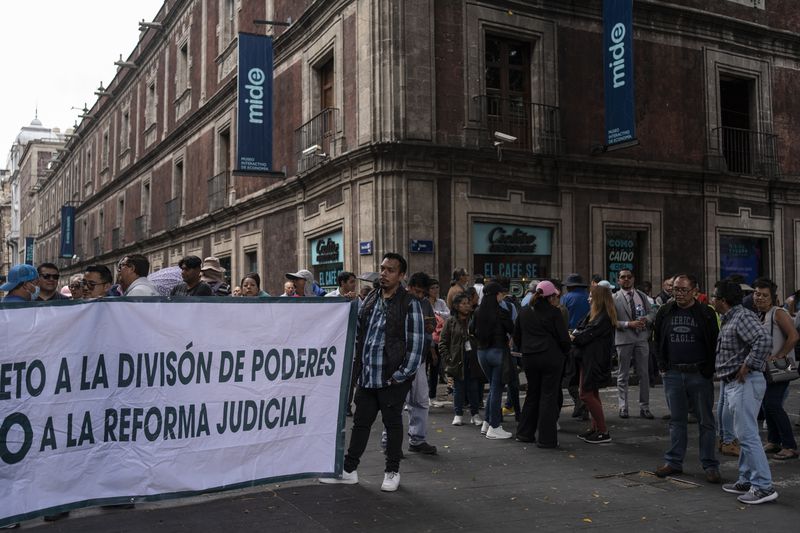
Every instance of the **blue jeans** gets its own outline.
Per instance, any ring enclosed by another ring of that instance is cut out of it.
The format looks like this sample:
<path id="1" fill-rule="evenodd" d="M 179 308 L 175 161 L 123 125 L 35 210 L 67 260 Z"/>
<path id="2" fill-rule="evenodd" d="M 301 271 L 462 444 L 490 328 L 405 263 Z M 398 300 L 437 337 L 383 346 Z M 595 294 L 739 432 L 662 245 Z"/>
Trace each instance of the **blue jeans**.
<path id="1" fill-rule="evenodd" d="M 795 450 L 797 446 L 789 418 L 783 407 L 786 396 L 788 391 L 789 381 L 767 385 L 763 403 L 763 408 L 765 413 L 768 430 L 768 442 L 779 445 L 785 449 Z"/>
<path id="2" fill-rule="evenodd" d="M 733 418 L 730 410 L 726 404 L 725 399 L 725 383 L 720 380 L 720 392 L 717 407 L 717 417 L 719 424 L 719 434 L 721 442 L 729 444 L 735 440 L 735 436 L 733 430 Z"/>
<path id="3" fill-rule="evenodd" d="M 409 414 L 409 420 L 408 433 L 410 445 L 418 445 L 426 442 L 429 408 L 430 404 L 428 396 L 427 376 L 424 370 L 424 366 L 420 365 L 415 375 L 411 380 L 411 387 L 405 399 L 405 405 Z M 387 443 L 387 429 L 385 428 L 382 433 L 381 442 L 381 447 L 386 449 Z"/>
<path id="4" fill-rule="evenodd" d="M 681 469 L 686 452 L 688 439 L 688 413 L 690 406 L 698 418 L 699 432 L 699 455 L 704 470 L 719 468 L 719 462 L 715 456 L 715 423 L 713 411 L 714 391 L 713 381 L 704 377 L 699 373 L 685 373 L 674 370 L 668 370 L 663 378 L 667 402 L 671 415 L 669 426 L 670 432 L 671 446 L 664 456 L 665 462 L 671 466 Z"/>
<path id="5" fill-rule="evenodd" d="M 502 370 L 503 348 L 492 348 L 483 350 L 479 349 L 477 353 L 479 363 L 489 381 L 490 389 L 485 408 L 485 419 L 492 428 L 497 428 L 501 423 L 501 405 L 503 385 L 502 382 Z"/>
<path id="6" fill-rule="evenodd" d="M 477 378 L 473 378 L 470 374 L 469 366 L 465 360 L 464 365 L 464 379 L 453 378 L 454 388 L 454 407 L 455 415 L 459 416 L 463 416 L 463 412 L 465 396 L 469 403 L 470 411 L 472 415 L 478 414 L 480 401 L 479 394 L 480 383 Z"/>
<path id="7" fill-rule="evenodd" d="M 743 384 L 736 380 L 725 385 L 725 400 L 733 416 L 733 422 L 734 432 L 739 442 L 741 450 L 739 457 L 739 472 L 738 483 L 749 483 L 757 489 L 768 490 L 772 488 L 772 480 L 769 465 L 760 439 L 757 419 L 758 413 L 764 397 L 766 386 L 766 381 L 763 373 L 750 371 L 746 376 Z"/>
<path id="8" fill-rule="evenodd" d="M 409 416 L 409 424 L 408 428 L 409 444 L 414 445 L 418 445 L 426 442 L 429 409 L 430 405 L 430 400 L 428 394 L 428 381 L 424 365 L 420 365 L 412 381 L 412 385 L 406 399 Z"/>

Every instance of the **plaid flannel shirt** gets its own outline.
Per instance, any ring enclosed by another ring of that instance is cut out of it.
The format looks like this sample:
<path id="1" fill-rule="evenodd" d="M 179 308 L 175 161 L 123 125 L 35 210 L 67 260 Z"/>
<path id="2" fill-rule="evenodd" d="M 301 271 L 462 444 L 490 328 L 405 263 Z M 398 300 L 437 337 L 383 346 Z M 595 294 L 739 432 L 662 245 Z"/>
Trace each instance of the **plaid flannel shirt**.
<path id="1" fill-rule="evenodd" d="M 360 381 L 361 386 L 365 388 L 379 388 L 387 386 L 382 379 L 382 373 L 384 361 L 384 354 L 386 319 L 388 314 L 387 302 L 379 295 L 369 320 L 364 344 L 363 365 Z M 402 367 L 395 371 L 392 376 L 397 382 L 404 382 L 415 374 L 422 360 L 426 336 L 423 313 L 420 303 L 416 298 L 411 298 L 410 308 L 406 316 L 406 358 Z"/>
<path id="2" fill-rule="evenodd" d="M 735 374 L 744 362 L 752 371 L 765 371 L 766 361 L 772 350 L 772 338 L 768 334 L 755 313 L 748 310 L 741 305 L 736 305 L 721 317 L 721 328 L 717 342 L 715 367 L 717 378 L 728 378 Z"/>

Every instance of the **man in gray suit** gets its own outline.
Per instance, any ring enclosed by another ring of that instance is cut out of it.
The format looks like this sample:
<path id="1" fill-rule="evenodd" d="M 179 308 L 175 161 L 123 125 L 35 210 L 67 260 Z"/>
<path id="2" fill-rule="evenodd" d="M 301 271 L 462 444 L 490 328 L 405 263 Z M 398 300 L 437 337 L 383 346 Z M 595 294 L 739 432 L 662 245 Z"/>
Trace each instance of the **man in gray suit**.
<path id="1" fill-rule="evenodd" d="M 621 289 L 613 295 L 618 321 L 615 343 L 619 358 L 619 373 L 617 382 L 619 398 L 619 417 L 628 419 L 628 388 L 631 360 L 635 358 L 636 370 L 639 377 L 639 397 L 640 417 L 650 419 L 655 418 L 649 409 L 649 382 L 648 375 L 649 351 L 648 340 L 650 336 L 650 329 L 655 319 L 656 311 L 644 293 L 634 288 L 634 276 L 630 270 L 623 270 L 619 272 L 618 278 Z"/>

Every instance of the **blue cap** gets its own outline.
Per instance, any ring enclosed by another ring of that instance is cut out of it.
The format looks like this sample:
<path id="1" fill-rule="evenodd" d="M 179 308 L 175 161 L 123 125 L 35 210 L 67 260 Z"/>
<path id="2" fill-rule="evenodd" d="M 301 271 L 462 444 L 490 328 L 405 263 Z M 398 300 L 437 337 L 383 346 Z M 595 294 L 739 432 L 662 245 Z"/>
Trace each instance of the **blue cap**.
<path id="1" fill-rule="evenodd" d="M 8 274 L 6 283 L 0 286 L 0 291 L 8 292 L 14 289 L 21 284 L 38 279 L 38 272 L 33 266 L 26 264 L 12 266 Z"/>

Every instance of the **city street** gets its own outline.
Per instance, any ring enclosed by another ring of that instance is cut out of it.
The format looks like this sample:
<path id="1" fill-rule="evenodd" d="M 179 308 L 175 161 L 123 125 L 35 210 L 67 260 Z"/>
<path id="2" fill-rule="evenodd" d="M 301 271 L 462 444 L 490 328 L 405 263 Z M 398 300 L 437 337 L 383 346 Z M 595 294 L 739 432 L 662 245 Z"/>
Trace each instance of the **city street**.
<path id="1" fill-rule="evenodd" d="M 697 455 L 696 428 L 690 430 L 689 453 L 681 477 L 662 480 L 650 473 L 659 465 L 668 441 L 662 386 L 651 391 L 651 407 L 657 419 L 650 421 L 634 417 L 623 421 L 616 416 L 615 389 L 605 389 L 602 394 L 613 442 L 605 445 L 584 444 L 574 436 L 584 428 L 584 422 L 570 418 L 571 407 L 565 407 L 561 417 L 560 450 L 547 450 L 513 440 L 491 441 L 480 437 L 477 426 L 452 427 L 452 407 L 431 408 L 429 442 L 438 447 L 438 456 L 424 456 L 407 452 L 401 467 L 402 481 L 398 493 L 381 493 L 383 462 L 379 447 L 379 423 L 373 429 L 372 440 L 358 471 L 360 484 L 348 486 L 324 486 L 313 480 L 300 480 L 227 493 L 136 505 L 136 510 L 103 510 L 95 508 L 76 511 L 68 518 L 49 525 L 37 519 L 23 524 L 23 529 L 72 532 L 145 531 L 316 531 L 504 531 L 530 529 L 547 531 L 585 529 L 615 531 L 749 531 L 768 523 L 771 531 L 795 531 L 800 512 L 796 507 L 800 494 L 800 461 L 770 461 L 775 486 L 781 497 L 774 503 L 748 507 L 704 480 Z M 723 483 L 734 480 L 737 468 L 736 458 L 721 456 Z M 800 403 L 794 383 L 786 406 L 793 424 L 798 422 Z M 515 424 L 506 422 L 505 427 L 513 430 Z"/>

